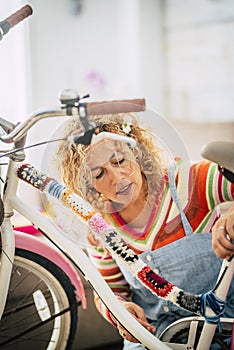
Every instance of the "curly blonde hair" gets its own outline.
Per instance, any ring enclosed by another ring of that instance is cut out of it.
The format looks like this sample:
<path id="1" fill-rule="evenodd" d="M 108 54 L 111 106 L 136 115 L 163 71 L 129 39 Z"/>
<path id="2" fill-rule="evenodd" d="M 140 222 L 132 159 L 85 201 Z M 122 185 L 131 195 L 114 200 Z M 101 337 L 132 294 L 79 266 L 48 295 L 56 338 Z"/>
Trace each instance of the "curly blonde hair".
<path id="1" fill-rule="evenodd" d="M 133 138 L 137 144 L 133 151 L 137 154 L 135 161 L 139 164 L 143 176 L 147 181 L 147 196 L 155 200 L 155 197 L 158 193 L 161 187 L 163 172 L 163 168 L 161 163 L 160 150 L 155 144 L 152 137 L 149 132 L 139 126 L 136 118 L 131 114 L 113 114 L 109 115 L 102 115 L 92 116 L 88 119 L 94 122 L 98 127 L 98 132 L 106 131 Z M 65 141 L 60 143 L 57 153 L 57 164 L 61 179 L 66 186 L 89 202 L 95 209 L 99 210 L 103 209 L 103 202 L 94 188 L 90 187 L 89 178 L 84 173 L 85 159 L 88 153 L 90 146 L 86 146 L 82 144 L 77 144 Z M 65 137 L 72 135 L 78 135 L 84 131 L 80 122 L 77 118 L 72 118 L 68 123 L 65 132 Z M 126 118 L 131 118 L 131 124 L 127 134 L 123 127 Z"/>

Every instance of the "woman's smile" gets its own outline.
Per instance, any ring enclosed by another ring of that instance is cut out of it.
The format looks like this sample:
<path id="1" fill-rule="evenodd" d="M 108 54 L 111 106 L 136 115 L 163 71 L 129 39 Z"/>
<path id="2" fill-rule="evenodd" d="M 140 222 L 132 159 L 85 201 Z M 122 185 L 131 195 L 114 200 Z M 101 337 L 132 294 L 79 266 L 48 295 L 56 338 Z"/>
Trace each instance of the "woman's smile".
<path id="1" fill-rule="evenodd" d="M 129 195 L 130 191 L 131 193 L 132 187 L 132 183 L 131 183 L 127 185 L 121 188 L 121 189 L 116 192 L 117 195 Z"/>

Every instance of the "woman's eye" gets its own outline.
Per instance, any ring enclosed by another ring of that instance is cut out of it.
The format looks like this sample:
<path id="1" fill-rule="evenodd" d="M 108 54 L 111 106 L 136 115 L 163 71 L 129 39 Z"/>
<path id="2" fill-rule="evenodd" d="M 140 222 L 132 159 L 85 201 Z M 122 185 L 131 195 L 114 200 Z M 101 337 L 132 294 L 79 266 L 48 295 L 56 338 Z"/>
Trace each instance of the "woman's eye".
<path id="1" fill-rule="evenodd" d="M 94 179 L 99 179 L 104 175 L 104 171 L 102 170 L 101 170 L 98 172 L 97 173 L 94 177 L 96 178 Z"/>
<path id="2" fill-rule="evenodd" d="M 112 159 L 112 164 L 114 165 L 118 165 L 124 163 L 125 159 L 123 156 L 122 158 L 116 159 Z"/>

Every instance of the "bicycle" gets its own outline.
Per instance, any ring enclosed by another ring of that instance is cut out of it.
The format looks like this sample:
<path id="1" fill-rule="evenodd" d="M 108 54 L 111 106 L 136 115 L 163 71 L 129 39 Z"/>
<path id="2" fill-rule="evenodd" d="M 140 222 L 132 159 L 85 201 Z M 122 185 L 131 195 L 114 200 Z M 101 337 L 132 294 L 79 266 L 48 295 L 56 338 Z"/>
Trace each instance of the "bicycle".
<path id="1" fill-rule="evenodd" d="M 175 327 L 178 334 L 178 323 L 165 332 L 161 339 L 157 339 L 147 331 L 130 315 L 126 311 L 118 301 L 97 271 L 92 266 L 83 250 L 79 246 L 75 246 L 54 224 L 50 219 L 43 214 L 37 212 L 26 204 L 16 193 L 19 178 L 27 182 L 42 191 L 52 180 L 53 190 L 50 194 L 58 198 L 59 188 L 65 188 L 54 180 L 35 170 L 32 166 L 23 163 L 25 159 L 24 151 L 27 147 L 25 143 L 27 131 L 42 118 L 75 115 L 80 118 L 84 126 L 89 132 L 92 125 L 88 124 L 87 114 L 103 114 L 131 111 L 139 111 L 144 110 L 145 100 L 118 101 L 81 104 L 79 96 L 69 96 L 70 91 L 66 91 L 61 99 L 62 109 L 41 112 L 34 114 L 23 123 L 16 126 L 4 119 L 0 119 L 0 124 L 5 131 L 0 137 L 3 142 L 13 142 L 14 146 L 12 150 L 5 153 L 5 156 L 10 156 L 3 197 L 5 216 L 2 226 L 2 256 L 0 280 L 5 282 L 5 297 L 9 290 L 7 286 L 10 281 L 10 272 L 14 255 L 14 237 L 15 233 L 12 229 L 10 222 L 13 210 L 15 210 L 30 221 L 34 226 L 54 243 L 72 263 L 75 267 L 79 269 L 113 314 L 143 345 L 150 349 L 188 349 L 188 345 L 179 345 L 171 342 L 176 337 L 171 335 Z M 217 288 L 219 297 L 225 299 L 229 284 L 233 274 L 233 259 L 229 262 L 224 262 L 227 266 L 223 267 L 228 271 Z M 73 194 L 69 194 L 67 198 L 71 195 L 72 199 L 68 199 L 67 204 L 78 214 L 82 211 L 82 218 L 93 209 Z M 199 335 L 201 345 L 198 344 L 197 349 L 205 349 L 206 343 L 208 347 L 217 325 L 205 324 L 204 328 L 208 329 Z M 37 293 L 33 303 L 37 309 L 36 314 L 41 318 L 39 322 L 42 328 L 44 322 L 48 322 L 46 311 L 43 322 L 43 314 L 40 310 L 39 303 L 47 311 L 48 303 L 40 292 L 37 300 Z M 15 262 L 25 259 L 24 267 L 31 271 L 31 260 L 39 261 L 32 255 L 20 252 L 17 246 Z M 205 319 L 196 318 L 180 321 L 186 323 L 186 329 L 189 321 L 193 326 L 192 331 L 193 335 L 195 327 L 200 330 L 200 322 Z M 55 341 L 52 336 L 55 326 L 52 321 L 51 333 L 47 342 Z M 73 136 L 76 142 L 80 142 L 84 135 Z M 53 290 L 51 294 L 59 292 L 51 284 L 48 289 Z M 233 320 L 220 320 L 225 324 L 232 324 Z M 34 268 L 34 275 L 39 274 L 40 267 Z M 4 344 L 13 341 L 7 340 L 0 343 L 2 349 Z M 1 301 L 1 311 L 5 307 L 2 296 Z M 195 342 L 194 335 L 192 340 L 189 336 L 189 345 L 192 349 L 191 340 Z M 70 313 L 73 308 L 68 307 Z M 65 346 L 70 347 L 69 342 Z M 63 345 L 59 344 L 59 350 Z M 170 341 L 167 335 L 170 334 Z M 30 258 L 30 263 L 26 262 Z M 206 338 L 210 334 L 210 339 Z M 23 331 L 23 335 L 27 332 Z"/>
<path id="2" fill-rule="evenodd" d="M 193 349 L 195 345 L 197 350 L 209 349 L 217 324 L 207 323 L 204 317 L 195 317 L 183 320 L 171 325 L 158 340 L 145 329 L 128 313 L 109 288 L 104 280 L 90 262 L 86 254 L 78 245 L 74 245 L 48 217 L 27 205 L 24 200 L 17 195 L 18 182 L 19 178 L 27 182 L 42 192 L 47 192 L 59 200 L 62 192 L 67 190 L 54 179 L 42 174 L 29 165 L 24 163 L 25 159 L 26 139 L 27 132 L 35 123 L 44 118 L 75 115 L 82 121 L 86 135 L 95 126 L 89 123 L 87 116 L 91 114 L 103 114 L 144 110 L 144 100 L 89 103 L 82 103 L 76 94 L 66 95 L 61 98 L 62 108 L 34 114 L 21 124 L 15 125 L 4 119 L 0 119 L 2 130 L 0 138 L 2 142 L 14 144 L 12 150 L 4 152 L 4 156 L 9 156 L 5 183 L 2 197 L 5 214 L 1 228 L 2 246 L 0 275 L 1 295 L 0 308 L 1 326 L 0 344 L 1 348 L 19 347 L 20 342 L 24 340 L 23 348 L 35 346 L 36 340 L 43 335 L 47 339 L 40 339 L 39 349 L 68 349 L 72 346 L 77 317 L 77 307 L 79 303 L 85 304 L 85 298 L 79 280 L 75 283 L 74 275 L 77 279 L 76 268 L 80 271 L 101 298 L 113 315 L 142 345 L 151 350 L 186 349 Z M 89 205 L 80 198 L 68 191 L 63 202 L 77 213 L 93 229 L 92 219 L 98 219 L 103 226 L 99 228 L 98 234 L 103 238 L 103 242 L 108 245 L 106 238 L 116 234 Z M 58 267 L 58 260 L 45 255 L 50 246 L 39 242 L 38 238 L 14 232 L 11 221 L 14 210 L 29 220 L 51 242 L 57 246 L 52 253 L 60 257 L 65 264 Z M 228 261 L 224 261 L 216 288 L 217 297 L 225 299 L 233 274 L 234 265 L 233 258 Z M 22 277 L 24 286 L 28 271 L 35 276 L 29 280 L 32 284 L 24 297 L 21 296 L 22 288 L 16 298 L 16 290 L 10 286 Z M 11 294 L 13 299 L 21 299 L 19 305 L 10 306 L 10 311 L 6 300 Z M 180 331 L 185 329 L 181 339 L 189 338 L 186 344 L 181 344 L 174 342 Z M 146 266 L 142 265 L 153 278 L 158 279 L 163 283 L 168 283 Z M 227 325 L 229 333 L 234 319 L 221 319 L 221 324 Z M 25 317 L 25 309 L 33 307 L 32 315 Z M 148 288 L 152 289 L 152 281 L 146 278 L 142 283 L 146 283 Z M 133 262 L 138 260 L 132 251 L 127 251 Z M 15 318 L 15 313 L 23 315 L 23 319 L 20 323 Z M 42 280 L 47 292 L 40 290 L 38 284 Z M 82 135 L 78 135 L 72 141 L 81 142 Z M 15 324 L 20 324 L 22 330 L 15 332 Z M 13 316 L 13 324 L 14 330 L 12 331 L 10 320 Z M 203 330 L 200 330 L 200 322 L 204 323 Z M 25 318 L 29 319 L 30 326 L 25 323 Z M 35 291 L 33 278 L 37 279 Z M 25 346 L 27 336 L 29 343 Z M 66 291 L 69 284 L 70 292 Z M 115 249 L 120 249 L 118 243 Z M 30 296 L 30 302 L 25 300 Z M 37 324 L 33 325 L 35 317 Z M 213 315 L 212 309 L 208 314 Z M 30 244 L 25 243 L 30 239 Z M 195 296 L 199 302 L 199 296 Z M 198 330 L 198 341 L 196 336 Z"/>

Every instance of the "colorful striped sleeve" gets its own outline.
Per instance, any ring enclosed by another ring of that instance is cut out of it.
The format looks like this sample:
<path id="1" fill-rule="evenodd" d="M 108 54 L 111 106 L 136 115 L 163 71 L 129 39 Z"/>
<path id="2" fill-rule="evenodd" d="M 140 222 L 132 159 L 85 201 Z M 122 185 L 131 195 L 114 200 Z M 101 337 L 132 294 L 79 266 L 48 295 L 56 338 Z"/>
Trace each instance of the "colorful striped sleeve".
<path id="1" fill-rule="evenodd" d="M 234 200 L 234 184 L 228 181 L 218 169 L 217 165 L 214 163 L 205 161 L 198 163 L 194 164 L 194 180 L 198 182 L 198 185 L 194 187 L 198 189 L 198 200 L 202 208 L 205 206 L 207 210 L 212 210 L 218 205 L 225 202 Z"/>
<path id="2" fill-rule="evenodd" d="M 89 235 L 88 240 L 88 245 L 87 252 L 91 261 L 96 268 L 101 274 L 111 289 L 118 299 L 123 300 L 128 300 L 130 297 L 130 288 L 116 262 L 105 248 L 98 246 L 94 239 L 93 240 L 92 235 Z M 114 323 L 110 315 L 110 313 L 106 307 L 102 302 L 99 297 L 95 292 L 94 294 L 94 301 L 96 306 L 98 310 L 102 315 L 105 319 L 114 325 Z"/>

